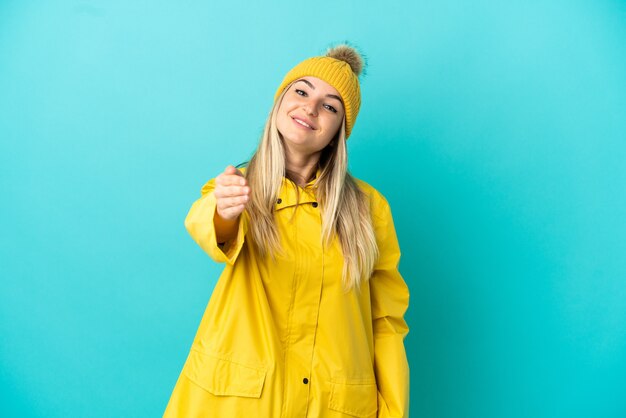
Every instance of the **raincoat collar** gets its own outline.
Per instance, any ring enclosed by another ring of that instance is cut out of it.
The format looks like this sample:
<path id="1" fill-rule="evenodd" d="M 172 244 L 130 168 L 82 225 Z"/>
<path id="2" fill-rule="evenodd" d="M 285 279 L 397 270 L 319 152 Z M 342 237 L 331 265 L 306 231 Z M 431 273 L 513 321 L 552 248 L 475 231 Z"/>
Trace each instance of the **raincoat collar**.
<path id="1" fill-rule="evenodd" d="M 317 205 L 317 200 L 315 194 L 315 188 L 314 183 L 320 176 L 322 171 L 320 167 L 318 166 L 315 177 L 303 187 L 297 185 L 288 179 L 283 177 L 281 188 L 275 204 L 276 211 L 277 210 L 296 205 L 297 198 L 297 194 L 299 194 L 299 204 L 308 203 Z M 244 173 L 245 173 L 248 167 L 243 167 L 238 169 Z"/>
<path id="2" fill-rule="evenodd" d="M 311 203 L 315 206 L 317 205 L 317 200 L 315 194 L 315 188 L 314 184 L 321 174 L 321 170 L 318 166 L 315 177 L 311 180 L 303 187 L 297 185 L 288 179 L 284 177 L 276 204 L 276 210 L 278 210 L 298 204 Z"/>

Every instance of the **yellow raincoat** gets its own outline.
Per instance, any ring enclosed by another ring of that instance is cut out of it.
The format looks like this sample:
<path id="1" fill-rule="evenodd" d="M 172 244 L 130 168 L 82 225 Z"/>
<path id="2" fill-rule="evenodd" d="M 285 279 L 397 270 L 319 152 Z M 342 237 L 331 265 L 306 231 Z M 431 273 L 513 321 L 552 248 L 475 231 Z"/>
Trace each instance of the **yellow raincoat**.
<path id="1" fill-rule="evenodd" d="M 259 256 L 246 241 L 249 219 L 245 211 L 241 216 L 237 237 L 223 247 L 217 245 L 213 223 L 216 201 L 213 191 L 215 184 L 213 178 L 202 187 L 200 198 L 194 202 L 185 220 L 185 227 L 196 242 L 214 261 L 226 263 L 207 306 L 187 358 L 171 395 L 163 417 L 274 418 L 311 417 L 320 418 L 361 417 L 365 418 L 408 417 L 409 397 L 409 368 L 403 340 L 408 331 L 404 316 L 409 300 L 408 288 L 398 270 L 400 252 L 389 205 L 384 197 L 370 185 L 358 180 L 359 187 L 368 195 L 380 256 L 369 282 L 363 282 L 360 293 L 354 290 L 344 294 L 341 282 L 343 259 L 340 245 L 337 239 L 327 248 L 321 244 L 321 212 L 316 201 L 311 181 L 303 188 L 285 179 L 275 209 L 275 215 L 285 256 L 278 258 L 276 263 Z M 296 212 L 296 186 L 300 193 Z"/>

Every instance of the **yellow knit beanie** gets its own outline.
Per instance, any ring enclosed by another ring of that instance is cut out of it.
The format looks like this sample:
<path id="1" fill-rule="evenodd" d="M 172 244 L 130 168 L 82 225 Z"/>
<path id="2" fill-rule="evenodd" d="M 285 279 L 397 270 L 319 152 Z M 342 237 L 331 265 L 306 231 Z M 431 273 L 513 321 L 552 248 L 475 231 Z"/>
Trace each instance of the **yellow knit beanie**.
<path id="1" fill-rule="evenodd" d="M 279 97 L 283 90 L 292 82 L 304 76 L 311 76 L 316 77 L 330 84 L 339 92 L 344 104 L 346 125 L 345 130 L 346 140 L 349 136 L 356 120 L 360 107 L 361 100 L 360 93 L 360 87 L 358 77 L 362 70 L 364 64 L 361 55 L 352 47 L 344 43 L 328 50 L 325 56 L 316 56 L 304 60 L 291 69 L 284 78 L 275 95 L 275 101 Z"/>

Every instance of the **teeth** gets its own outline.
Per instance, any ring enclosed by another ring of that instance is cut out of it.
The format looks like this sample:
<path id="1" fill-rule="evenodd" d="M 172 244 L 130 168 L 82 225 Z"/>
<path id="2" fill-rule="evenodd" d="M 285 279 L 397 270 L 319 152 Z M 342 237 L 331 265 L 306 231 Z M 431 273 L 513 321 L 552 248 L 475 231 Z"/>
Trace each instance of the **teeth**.
<path id="1" fill-rule="evenodd" d="M 294 118 L 295 121 L 302 125 L 306 127 L 311 128 L 309 125 L 302 121 L 298 119 Z"/>

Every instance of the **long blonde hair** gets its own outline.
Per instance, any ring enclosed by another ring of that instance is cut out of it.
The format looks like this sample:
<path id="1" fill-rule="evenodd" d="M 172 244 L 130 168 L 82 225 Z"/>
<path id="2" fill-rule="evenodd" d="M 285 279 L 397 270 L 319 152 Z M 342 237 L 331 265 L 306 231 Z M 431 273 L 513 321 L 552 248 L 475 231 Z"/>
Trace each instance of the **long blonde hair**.
<path id="1" fill-rule="evenodd" d="M 316 197 L 320 204 L 322 212 L 322 240 L 327 247 L 336 235 L 340 242 L 344 259 L 342 274 L 342 283 L 345 291 L 355 288 L 360 289 L 361 280 L 369 280 L 379 253 L 370 213 L 368 198 L 347 170 L 347 152 L 345 136 L 345 116 L 333 145 L 329 145 L 323 150 L 318 164 L 321 170 L 319 177 L 314 182 Z M 274 208 L 286 171 L 284 147 L 276 123 L 278 109 L 285 93 L 289 89 L 288 85 L 276 100 L 269 115 L 258 147 L 250 161 L 245 175 L 250 186 L 251 193 L 250 200 L 246 207 L 250 220 L 249 232 L 251 240 L 261 255 L 273 257 L 282 250 L 274 215 Z"/>

